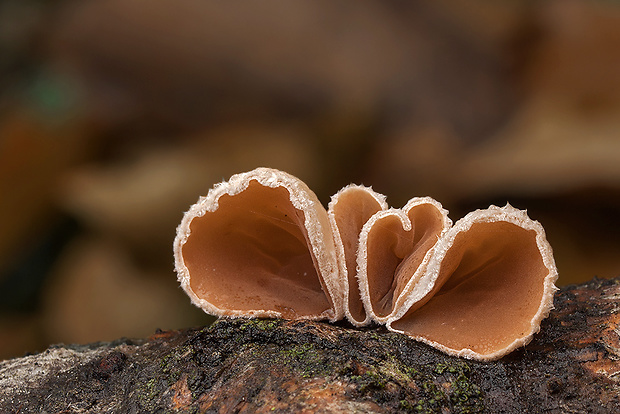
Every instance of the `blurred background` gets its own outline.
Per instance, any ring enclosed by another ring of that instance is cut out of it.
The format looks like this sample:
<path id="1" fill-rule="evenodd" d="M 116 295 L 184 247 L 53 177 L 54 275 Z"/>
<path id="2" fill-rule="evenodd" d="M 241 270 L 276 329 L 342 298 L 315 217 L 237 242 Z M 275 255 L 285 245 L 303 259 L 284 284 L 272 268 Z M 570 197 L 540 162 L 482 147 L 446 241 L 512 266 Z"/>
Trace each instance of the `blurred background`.
<path id="1" fill-rule="evenodd" d="M 563 0 L 540 2 L 475 0 L 463 2 L 301 0 L 297 1 L 106 0 L 90 1 L 0 0 L 0 360 L 42 350 L 52 343 L 82 343 L 126 337 L 144 337 L 161 330 L 203 325 L 211 319 L 193 307 L 176 282 L 171 245 L 183 212 L 215 183 L 260 165 L 282 169 L 302 178 L 326 205 L 331 194 L 350 182 L 366 184 L 387 195 L 391 206 L 400 207 L 411 197 L 429 195 L 441 201 L 455 221 L 472 209 L 509 202 L 543 223 L 556 255 L 561 285 L 620 275 L 620 7 L 616 2 Z"/>

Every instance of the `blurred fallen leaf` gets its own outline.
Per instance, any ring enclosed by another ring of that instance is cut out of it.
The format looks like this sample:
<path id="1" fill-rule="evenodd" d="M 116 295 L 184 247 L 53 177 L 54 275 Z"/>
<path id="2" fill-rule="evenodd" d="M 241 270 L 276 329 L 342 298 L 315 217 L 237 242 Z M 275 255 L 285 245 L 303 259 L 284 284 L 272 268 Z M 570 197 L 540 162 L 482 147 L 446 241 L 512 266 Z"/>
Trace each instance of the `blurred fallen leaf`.
<path id="1" fill-rule="evenodd" d="M 235 125 L 208 132 L 184 141 L 184 145 L 142 148 L 135 156 L 116 163 L 94 164 L 75 169 L 66 175 L 62 189 L 56 198 L 61 206 L 99 234 L 114 238 L 145 259 L 149 266 L 170 263 L 171 242 L 180 216 L 200 195 L 204 195 L 212 185 L 239 171 L 264 166 L 286 169 L 306 178 L 311 182 L 317 182 L 319 170 L 314 167 L 319 164 L 318 155 L 307 137 L 300 129 L 288 126 Z"/>
<path id="2" fill-rule="evenodd" d="M 159 277 L 136 266 L 126 252 L 114 244 L 101 239 L 83 238 L 76 240 L 66 251 L 49 280 L 44 295 L 42 314 L 44 318 L 46 338 L 51 342 L 80 343 L 114 339 L 125 336 L 132 337 L 150 336 L 157 328 L 169 329 L 190 324 L 206 324 L 209 319 L 189 305 L 173 277 Z"/>

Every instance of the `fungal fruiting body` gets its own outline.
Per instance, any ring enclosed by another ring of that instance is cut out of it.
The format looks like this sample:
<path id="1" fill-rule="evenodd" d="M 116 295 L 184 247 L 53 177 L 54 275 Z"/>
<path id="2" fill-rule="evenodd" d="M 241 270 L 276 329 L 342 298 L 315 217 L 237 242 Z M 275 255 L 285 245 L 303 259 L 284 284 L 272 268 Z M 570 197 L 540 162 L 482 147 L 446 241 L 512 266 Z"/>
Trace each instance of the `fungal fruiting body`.
<path id="1" fill-rule="evenodd" d="M 406 334 L 451 354 L 482 360 L 496 359 L 529 342 L 552 307 L 557 273 L 551 248 L 539 223 L 528 218 L 525 212 L 508 206 L 502 208 L 492 207 L 470 213 L 460 220 L 437 241 L 424 273 L 401 305 L 399 312 L 387 320 L 388 329 Z"/>
<path id="2" fill-rule="evenodd" d="M 194 303 L 210 314 L 232 317 L 271 317 L 338 320 L 346 317 L 355 327 L 379 322 L 392 331 L 405 334 L 452 355 L 481 360 L 494 360 L 529 342 L 552 308 L 557 272 L 551 249 L 541 225 L 510 205 L 473 211 L 452 225 L 447 212 L 438 202 L 428 197 L 413 198 L 401 209 L 389 208 L 384 196 L 365 186 L 349 185 L 334 195 L 326 210 L 311 190 L 296 177 L 275 169 L 259 168 L 233 177 L 228 181 L 217 185 L 187 211 L 178 229 L 174 247 L 176 269 L 181 285 Z"/>
<path id="3" fill-rule="evenodd" d="M 339 276 L 338 259 L 333 236 L 327 213 L 313 192 L 299 179 L 280 171 L 262 168 L 250 172 L 234 175 L 229 181 L 217 185 L 186 213 L 178 229 L 175 245 L 175 263 L 181 285 L 194 304 L 213 315 L 235 317 L 248 316 L 339 320 L 342 316 L 342 289 Z"/>
<path id="4" fill-rule="evenodd" d="M 357 265 L 360 235 L 366 222 L 378 212 L 386 210 L 388 207 L 384 196 L 373 191 L 369 188 L 355 185 L 345 187 L 332 197 L 328 207 L 328 214 L 333 231 L 335 244 L 339 259 L 339 274 L 342 281 L 344 309 L 345 315 L 350 322 L 357 326 L 364 326 L 372 321 L 365 309 L 360 290 L 357 274 Z"/>

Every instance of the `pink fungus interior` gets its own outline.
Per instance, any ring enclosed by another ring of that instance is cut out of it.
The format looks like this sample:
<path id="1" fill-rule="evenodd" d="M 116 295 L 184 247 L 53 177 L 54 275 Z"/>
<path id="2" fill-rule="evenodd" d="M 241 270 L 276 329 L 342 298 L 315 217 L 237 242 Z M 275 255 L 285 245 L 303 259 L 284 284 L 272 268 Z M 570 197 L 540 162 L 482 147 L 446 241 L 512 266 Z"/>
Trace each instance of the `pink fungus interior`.
<path id="1" fill-rule="evenodd" d="M 219 197 L 219 208 L 215 211 L 193 219 L 190 225 L 190 235 L 181 252 L 190 274 L 190 286 L 196 294 L 222 310 L 261 311 L 267 310 L 281 312 L 284 318 L 295 318 L 320 314 L 331 307 L 322 287 L 304 225 L 304 213 L 292 205 L 288 190 L 282 187 L 272 188 L 263 186 L 253 179 L 245 190 L 233 196 L 227 194 Z"/>
<path id="2" fill-rule="evenodd" d="M 409 210 L 408 216 L 412 223 L 412 230 L 404 231 L 400 219 L 393 215 L 388 215 L 381 218 L 374 224 L 368 236 L 368 254 L 367 271 L 370 300 L 375 314 L 381 317 L 389 315 L 393 310 L 397 299 L 422 262 L 426 254 L 436 242 L 443 228 L 443 217 L 440 211 L 432 204 L 420 204 Z"/>

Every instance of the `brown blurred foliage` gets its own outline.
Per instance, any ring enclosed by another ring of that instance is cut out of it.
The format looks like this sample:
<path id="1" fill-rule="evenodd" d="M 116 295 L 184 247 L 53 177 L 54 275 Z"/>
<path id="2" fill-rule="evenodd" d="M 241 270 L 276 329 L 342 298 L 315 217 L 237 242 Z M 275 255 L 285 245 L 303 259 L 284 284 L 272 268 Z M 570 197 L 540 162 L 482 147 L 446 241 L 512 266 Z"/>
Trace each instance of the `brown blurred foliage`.
<path id="1" fill-rule="evenodd" d="M 478 0 L 464 4 L 452 1 L 302 1 L 226 2 L 141 0 L 61 1 L 3 1 L 0 9 L 0 359 L 41 349 L 53 342 L 85 342 L 151 334 L 156 328 L 174 328 L 208 323 L 209 318 L 194 308 L 177 286 L 170 246 L 183 211 L 211 186 L 235 173 L 261 166 L 277 167 L 301 177 L 327 204 L 330 195 L 349 182 L 364 183 L 385 194 L 393 206 L 401 206 L 412 196 L 430 195 L 441 201 L 455 220 L 470 210 L 509 202 L 543 223 L 556 254 L 561 284 L 618 275 L 620 191 L 620 6 L 605 1 L 495 2 Z"/>

